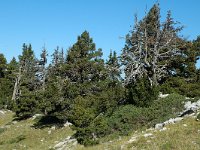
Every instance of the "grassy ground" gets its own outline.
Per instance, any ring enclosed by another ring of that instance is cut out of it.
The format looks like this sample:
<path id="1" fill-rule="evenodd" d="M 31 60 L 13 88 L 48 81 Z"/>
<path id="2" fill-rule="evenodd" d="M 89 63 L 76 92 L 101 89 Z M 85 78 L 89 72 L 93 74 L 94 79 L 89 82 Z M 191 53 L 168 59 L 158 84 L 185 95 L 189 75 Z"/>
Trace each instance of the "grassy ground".
<path id="1" fill-rule="evenodd" d="M 103 149 L 112 150 L 128 149 L 139 150 L 143 150 L 141 149 L 148 150 L 200 150 L 200 123 L 195 118 L 191 118 L 187 117 L 179 123 L 166 126 L 166 130 L 163 131 L 153 130 L 136 131 L 131 134 L 131 136 L 124 137 L 120 137 L 117 139 L 112 141 L 108 138 L 107 142 L 91 147 L 84 147 L 80 145 L 76 145 L 73 149 L 80 150 L 105 150 Z M 15 122 L 12 121 L 13 117 L 13 113 L 7 111 L 6 115 L 0 116 L 0 150 L 15 150 L 13 149 L 20 150 L 51 150 L 53 146 L 64 139 L 68 136 L 73 134 L 73 131 L 69 128 L 61 128 L 54 130 L 49 127 L 41 129 L 35 129 L 33 126 L 34 120 L 29 119 L 25 121 Z M 144 137 L 145 133 L 149 137 Z M 51 130 L 50 135 L 48 132 Z"/>
<path id="2" fill-rule="evenodd" d="M 0 150 L 15 150 L 13 149 L 20 150 L 42 150 L 53 149 L 50 147 L 52 147 L 57 143 L 68 136 L 73 134 L 73 132 L 69 127 L 65 128 L 60 128 L 55 130 L 50 128 L 51 127 L 41 129 L 37 129 L 33 128 L 34 120 L 29 119 L 24 121 L 16 122 L 12 123 L 13 116 L 14 114 L 10 112 L 7 112 L 6 115 L 0 116 Z"/>

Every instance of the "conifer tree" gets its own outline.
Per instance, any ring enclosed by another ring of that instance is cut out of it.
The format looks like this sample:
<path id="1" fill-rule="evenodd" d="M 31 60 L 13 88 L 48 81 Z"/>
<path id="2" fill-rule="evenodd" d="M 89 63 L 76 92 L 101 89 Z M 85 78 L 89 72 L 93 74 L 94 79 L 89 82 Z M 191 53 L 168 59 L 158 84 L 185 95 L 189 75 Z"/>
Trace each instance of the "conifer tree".
<path id="1" fill-rule="evenodd" d="M 16 101 L 16 114 L 17 116 L 22 118 L 31 116 L 36 110 L 37 108 L 37 102 L 38 96 L 36 90 L 37 86 L 35 78 L 36 70 L 37 72 L 36 65 L 36 61 L 32 47 L 29 43 L 29 45 L 23 44 L 22 55 L 19 56 L 20 65 L 18 75 L 16 79 L 16 81 L 13 93 L 13 100 Z"/>
<path id="2" fill-rule="evenodd" d="M 122 55 L 122 61 L 125 66 L 125 84 L 127 85 L 130 83 L 135 82 L 139 79 L 146 76 L 150 82 L 152 87 L 153 85 L 157 86 L 160 80 L 168 74 L 167 68 L 169 64 L 169 60 L 173 58 L 176 54 L 177 55 L 179 50 L 177 44 L 178 37 L 178 33 L 183 27 L 175 27 L 176 22 L 174 22 L 169 10 L 166 20 L 162 25 L 160 22 L 160 13 L 159 4 L 155 4 L 150 10 L 147 14 L 142 21 L 138 22 L 137 15 L 135 21 L 135 26 L 130 35 L 127 35 L 126 44 L 123 50 Z"/>

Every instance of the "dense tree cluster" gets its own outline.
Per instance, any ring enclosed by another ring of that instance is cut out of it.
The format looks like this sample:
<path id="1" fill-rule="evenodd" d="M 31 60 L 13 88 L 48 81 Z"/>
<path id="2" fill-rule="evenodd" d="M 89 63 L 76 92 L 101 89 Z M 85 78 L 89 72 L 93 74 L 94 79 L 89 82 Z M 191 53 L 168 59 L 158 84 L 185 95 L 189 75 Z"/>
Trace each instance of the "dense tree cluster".
<path id="1" fill-rule="evenodd" d="M 159 109 L 162 104 L 156 105 L 155 101 L 158 97 L 158 92 L 169 93 L 177 93 L 192 97 L 200 96 L 200 70 L 194 67 L 200 55 L 200 37 L 193 41 L 186 40 L 180 37 L 178 33 L 182 28 L 173 20 L 170 10 L 163 24 L 160 20 L 160 9 L 158 4 L 155 4 L 146 15 L 144 18 L 139 21 L 136 15 L 135 20 L 135 26 L 126 37 L 126 43 L 121 55 L 117 57 L 117 53 L 111 51 L 107 60 L 102 59 L 103 53 L 101 49 L 97 49 L 95 44 L 87 31 L 85 31 L 78 37 L 76 42 L 68 49 L 66 55 L 63 49 L 56 47 L 52 56 L 52 61 L 47 65 L 47 51 L 44 47 L 41 53 L 41 58 L 37 59 L 34 54 L 31 44 L 23 44 L 22 53 L 18 59 L 14 58 L 8 63 L 3 54 L 0 54 L 0 108 L 6 108 L 15 111 L 18 118 L 23 119 L 30 117 L 36 113 L 41 113 L 46 117 L 50 117 L 55 119 L 60 123 L 70 121 L 76 131 L 75 136 L 81 144 L 89 145 L 97 143 L 98 139 L 115 131 L 122 133 L 126 133 L 131 127 L 149 121 L 155 121 L 153 109 Z M 172 102 L 178 105 L 180 101 Z M 169 106 L 167 102 L 163 105 Z"/>

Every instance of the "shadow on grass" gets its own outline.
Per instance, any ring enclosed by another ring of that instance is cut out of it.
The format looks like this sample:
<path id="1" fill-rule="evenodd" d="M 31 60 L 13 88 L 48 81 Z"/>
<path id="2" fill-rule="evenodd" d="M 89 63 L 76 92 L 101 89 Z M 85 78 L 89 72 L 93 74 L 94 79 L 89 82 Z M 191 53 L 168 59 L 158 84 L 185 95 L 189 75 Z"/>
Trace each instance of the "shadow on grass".
<path id="1" fill-rule="evenodd" d="M 36 129 L 40 128 L 39 129 L 55 126 L 59 128 L 62 127 L 63 127 L 63 122 L 61 121 L 57 118 L 53 116 L 43 116 L 39 117 L 35 119 L 36 123 L 34 123 L 32 127 L 36 128 Z"/>
<path id="2" fill-rule="evenodd" d="M 28 115 L 20 116 L 19 117 L 15 115 L 13 119 L 13 121 L 22 121 L 28 119 L 32 117 L 32 115 Z"/>

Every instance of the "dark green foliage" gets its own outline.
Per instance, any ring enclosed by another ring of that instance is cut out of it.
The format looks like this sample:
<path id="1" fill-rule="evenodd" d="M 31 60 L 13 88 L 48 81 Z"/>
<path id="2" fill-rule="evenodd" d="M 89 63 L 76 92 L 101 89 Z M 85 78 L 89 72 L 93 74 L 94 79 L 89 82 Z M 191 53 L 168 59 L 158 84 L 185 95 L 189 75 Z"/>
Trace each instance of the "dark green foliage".
<path id="1" fill-rule="evenodd" d="M 200 118 L 200 112 L 197 116 L 197 119 L 199 122 Z"/>
<path id="2" fill-rule="evenodd" d="M 113 113 L 111 117 L 109 117 L 108 122 L 110 127 L 114 132 L 118 132 L 121 135 L 127 135 L 129 134 L 131 130 L 135 129 L 135 130 L 144 125 L 147 121 L 147 115 L 144 115 L 146 108 L 134 107 L 136 106 L 130 105 L 125 105 L 120 107 Z"/>
<path id="3" fill-rule="evenodd" d="M 158 97 L 159 90 L 158 89 L 156 86 L 151 86 L 151 85 L 148 79 L 144 77 L 138 80 L 137 83 L 133 83 L 128 85 L 127 88 L 127 100 L 129 104 L 132 104 L 139 107 L 147 107 L 151 105 L 153 101 L 157 99 Z"/>
<path id="4" fill-rule="evenodd" d="M 0 54 L 0 109 L 4 107 L 5 108 L 9 108 L 10 110 L 11 106 L 11 100 L 12 92 L 14 83 L 14 79 L 13 75 L 14 77 L 13 70 L 17 67 L 15 66 L 16 64 L 16 60 L 15 63 L 13 59 L 10 63 L 11 64 L 7 64 L 6 58 L 5 58 L 3 54 Z"/>
<path id="5" fill-rule="evenodd" d="M 76 128 L 77 132 L 76 132 L 75 136 L 80 143 L 86 145 L 93 145 L 97 143 L 98 143 L 101 138 L 109 135 L 114 134 L 118 136 L 124 135 L 128 135 L 132 131 L 143 128 L 152 127 L 157 123 L 160 123 L 169 119 L 177 116 L 179 112 L 181 112 L 184 108 L 185 97 L 181 96 L 177 94 L 172 94 L 165 98 L 154 101 L 152 105 L 151 106 L 147 108 L 143 107 L 137 107 L 132 105 L 128 105 L 120 106 L 116 109 L 114 110 L 112 114 L 101 114 L 95 118 L 89 126 L 85 128 Z"/>
<path id="6" fill-rule="evenodd" d="M 20 64 L 20 68 L 21 68 L 20 72 L 17 73 L 20 74 L 21 78 L 20 82 L 18 86 L 19 95 L 18 99 L 17 99 L 14 107 L 15 107 L 17 117 L 22 118 L 26 118 L 32 116 L 36 111 L 37 113 L 37 104 L 40 97 L 37 92 L 37 90 L 38 86 L 37 86 L 35 78 L 36 68 L 36 61 L 34 55 L 34 53 L 30 44 L 28 46 L 25 44 L 23 44 L 23 49 L 22 54 L 23 55 L 19 56 Z"/>
<path id="7" fill-rule="evenodd" d="M 147 124 L 151 126 L 155 125 L 156 123 L 160 123 L 169 119 L 169 118 L 173 118 L 177 116 L 182 110 L 183 112 L 184 106 L 184 102 L 186 102 L 185 97 L 178 94 L 172 94 L 168 96 L 169 97 L 159 99 L 155 101 L 154 102 L 151 107 L 148 108 L 148 119 L 149 119 Z"/>
<path id="8" fill-rule="evenodd" d="M 20 118 L 19 119 L 29 118 L 30 117 L 39 111 L 38 110 L 39 103 L 38 105 L 39 97 L 33 93 L 29 92 L 25 92 L 27 93 L 23 94 L 23 96 L 21 96 L 19 100 L 16 102 L 16 106 L 15 110 L 16 112 L 16 116 Z"/>
<path id="9" fill-rule="evenodd" d="M 193 78 L 191 82 L 191 79 L 187 79 L 179 77 L 171 77 L 173 78 L 169 78 L 163 85 L 162 83 L 160 90 L 164 93 L 178 93 L 182 95 L 184 95 L 188 97 L 200 97 L 200 84 L 199 84 L 200 82 L 196 81 L 196 83 L 194 79 Z"/>
<path id="10" fill-rule="evenodd" d="M 3 54 L 0 54 L 0 78 L 4 78 L 5 76 L 5 72 L 7 61 Z"/>
<path id="11" fill-rule="evenodd" d="M 0 134 L 1 134 L 6 131 L 6 128 L 2 128 L 1 126 L 0 130 Z"/>
<path id="12" fill-rule="evenodd" d="M 12 82 L 8 79 L 6 78 L 0 78 L 0 109 L 3 108 L 9 108 L 10 110 L 11 106 L 11 98 L 12 94 L 13 86 Z"/>

